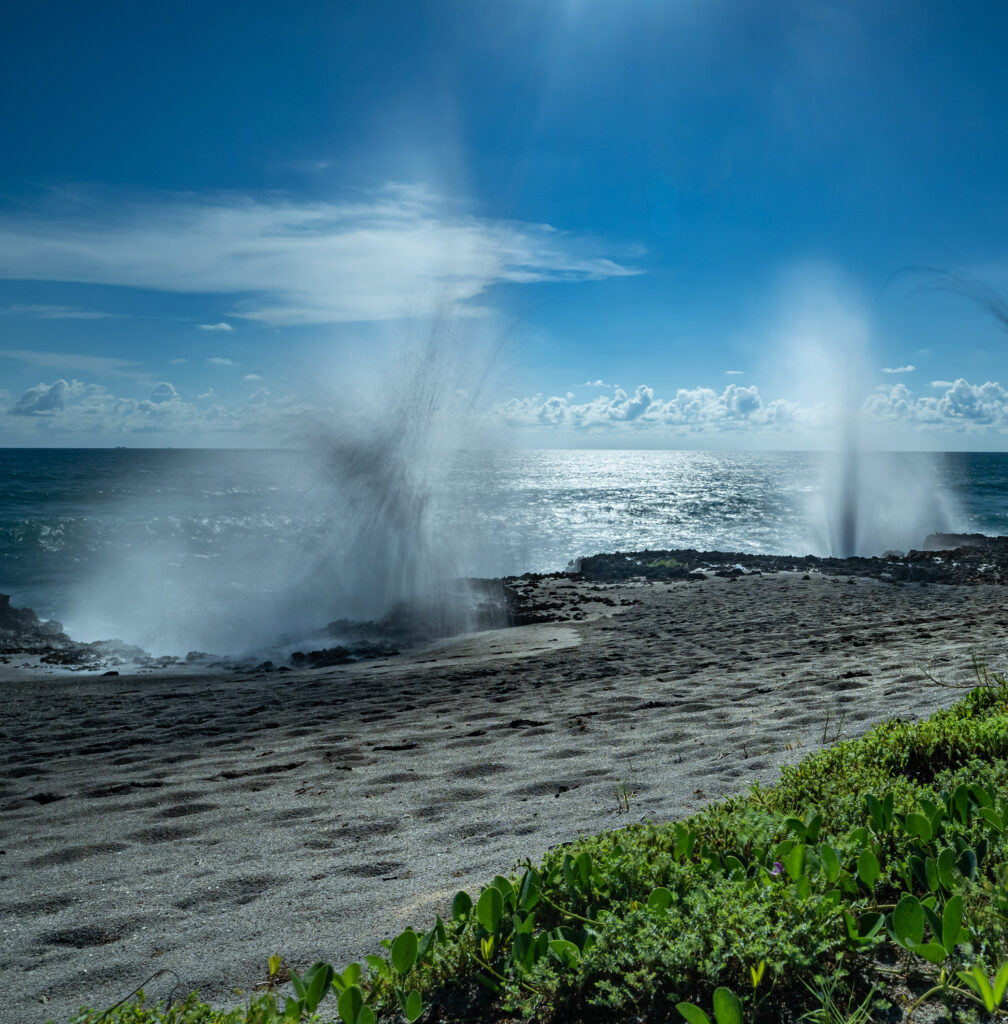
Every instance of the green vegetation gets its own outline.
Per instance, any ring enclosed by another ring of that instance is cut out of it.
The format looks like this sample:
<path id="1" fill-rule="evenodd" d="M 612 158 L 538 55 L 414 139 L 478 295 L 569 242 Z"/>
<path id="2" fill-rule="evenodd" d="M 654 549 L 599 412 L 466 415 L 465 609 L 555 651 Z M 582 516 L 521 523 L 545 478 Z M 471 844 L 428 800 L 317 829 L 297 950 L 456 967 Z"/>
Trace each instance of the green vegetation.
<path id="1" fill-rule="evenodd" d="M 807 1020 L 829 1024 L 903 1020 L 942 1005 L 958 1020 L 1000 1015 L 1008 981 L 1008 680 L 980 669 L 977 686 L 952 708 L 915 723 L 891 720 L 858 739 L 837 743 L 783 769 L 780 782 L 713 805 L 682 823 L 636 825 L 584 839 L 549 852 L 540 865 L 524 864 L 511 878 L 497 877 L 475 897 L 459 892 L 446 922 L 439 917 L 428 931 L 406 931 L 385 945 L 385 953 L 339 971 L 316 963 L 303 978 L 291 974 L 295 995 L 281 1002 L 269 991 L 244 1009 L 223 1013 L 191 1001 L 166 1013 L 130 1006 L 105 1017 L 91 1011 L 78 1024 L 273 1024 L 311 1019 L 358 1024 L 392 1020 L 680 1021 L 729 1024 Z M 284 967 L 277 957 L 269 967 L 275 981 Z"/>

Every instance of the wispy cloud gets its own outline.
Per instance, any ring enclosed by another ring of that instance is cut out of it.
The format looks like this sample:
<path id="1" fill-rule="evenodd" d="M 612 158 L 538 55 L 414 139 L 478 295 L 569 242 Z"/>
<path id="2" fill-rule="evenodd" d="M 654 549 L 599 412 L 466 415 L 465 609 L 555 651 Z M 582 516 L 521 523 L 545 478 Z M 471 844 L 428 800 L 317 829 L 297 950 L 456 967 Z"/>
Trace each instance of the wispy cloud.
<path id="1" fill-rule="evenodd" d="M 914 372 L 916 368 L 913 364 L 907 364 L 907 365 L 896 367 L 886 367 L 882 368 L 882 372 L 888 374 L 902 374 Z"/>
<path id="2" fill-rule="evenodd" d="M 234 316 L 281 324 L 387 320 L 427 313 L 434 306 L 465 311 L 494 284 L 592 280 L 633 274 L 638 271 L 605 253 L 598 243 L 541 224 L 494 220 L 469 215 L 445 199 L 421 187 L 395 185 L 369 194 L 356 201 L 308 202 L 227 194 L 198 199 L 188 195 L 169 195 L 119 202 L 88 191 L 66 193 L 35 209 L 0 214 L 0 278 L 85 282 L 178 292 L 227 294 L 234 297 Z"/>
<path id="3" fill-rule="evenodd" d="M 63 305 L 43 304 L 14 304 L 0 310 L 3 315 L 19 317 L 26 317 L 49 320 L 75 319 L 82 320 L 113 319 L 121 318 L 121 314 L 116 314 L 102 311 L 77 308 Z"/>
<path id="4" fill-rule="evenodd" d="M 11 359 L 34 366 L 54 369 L 61 373 L 84 372 L 145 380 L 150 379 L 150 373 L 141 369 L 142 364 L 132 360 L 83 354 L 14 349 L 0 349 L 0 359 Z"/>
<path id="5" fill-rule="evenodd" d="M 259 381 L 263 378 L 258 374 L 252 373 L 244 375 L 244 380 L 249 381 Z"/>
<path id="6" fill-rule="evenodd" d="M 234 366 L 235 364 L 232 360 L 224 357 L 215 356 L 207 359 L 206 361 L 212 365 L 221 366 Z"/>
<path id="7" fill-rule="evenodd" d="M 744 371 L 734 370 L 726 370 L 724 375 L 730 375 L 734 376 L 739 375 L 743 375 Z"/>
<path id="8" fill-rule="evenodd" d="M 199 324 L 198 328 L 203 331 L 220 332 L 230 332 L 234 330 L 230 323 L 222 321 L 222 322 L 215 323 Z"/>

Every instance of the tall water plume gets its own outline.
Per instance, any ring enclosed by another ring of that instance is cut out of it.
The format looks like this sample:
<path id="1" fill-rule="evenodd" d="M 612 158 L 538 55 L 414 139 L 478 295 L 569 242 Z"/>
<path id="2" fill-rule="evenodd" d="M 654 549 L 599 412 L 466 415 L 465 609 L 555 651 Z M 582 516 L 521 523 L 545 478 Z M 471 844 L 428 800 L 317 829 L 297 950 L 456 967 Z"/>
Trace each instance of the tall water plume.
<path id="1" fill-rule="evenodd" d="M 452 473 L 460 448 L 479 446 L 479 422 L 470 407 L 490 372 L 494 352 L 472 320 L 444 314 L 417 336 L 400 336 L 357 361 L 342 357 L 328 371 L 313 367 L 314 387 L 306 407 L 283 439 L 293 447 L 282 453 L 222 453 L 219 475 L 206 455 L 174 453 L 169 465 L 152 454 L 152 473 L 171 468 L 175 479 L 160 493 L 120 510 L 123 527 L 115 551 L 81 590 L 65 617 L 71 636 L 85 640 L 118 637 L 155 653 L 185 654 L 189 650 L 270 656 L 300 647 L 339 644 L 342 634 L 322 628 L 334 620 L 379 621 L 378 633 L 399 642 L 492 624 L 492 595 L 476 593 L 460 578 L 473 574 L 474 554 L 490 541 L 478 535 L 473 518 L 460 515 Z M 178 483 L 186 457 L 191 461 L 192 486 Z"/>
<path id="2" fill-rule="evenodd" d="M 822 476 L 810 496 L 808 549 L 814 553 L 841 557 L 872 555 L 922 546 L 928 533 L 954 529 L 959 519 L 955 500 L 943 482 L 941 456 L 934 453 L 888 451 L 884 425 L 869 417 L 865 403 L 872 390 L 870 363 L 872 359 L 871 316 L 856 291 L 833 274 L 820 270 L 797 275 L 788 290 L 788 356 L 801 395 L 814 400 L 813 438 L 825 449 Z"/>

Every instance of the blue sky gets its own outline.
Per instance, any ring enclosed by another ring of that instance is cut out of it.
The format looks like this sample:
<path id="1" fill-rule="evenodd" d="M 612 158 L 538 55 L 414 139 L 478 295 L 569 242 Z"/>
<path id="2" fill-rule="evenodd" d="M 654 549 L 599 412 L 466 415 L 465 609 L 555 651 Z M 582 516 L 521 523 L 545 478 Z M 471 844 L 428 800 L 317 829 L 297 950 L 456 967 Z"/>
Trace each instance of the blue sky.
<path id="1" fill-rule="evenodd" d="M 275 4 L 118 3 L 17 5 L 0 40 L 0 444 L 264 444 L 296 439 L 298 419 L 332 403 L 377 402 L 433 319 L 470 365 L 445 372 L 445 393 L 465 392 L 480 436 L 533 445 L 784 448 L 826 445 L 838 394 L 855 394 L 867 437 L 882 447 L 1003 449 L 1008 436 L 1008 331 L 962 290 L 1008 297 L 1008 69 L 1002 56 L 1008 13 L 1004 4 L 593 0 L 370 2 Z"/>

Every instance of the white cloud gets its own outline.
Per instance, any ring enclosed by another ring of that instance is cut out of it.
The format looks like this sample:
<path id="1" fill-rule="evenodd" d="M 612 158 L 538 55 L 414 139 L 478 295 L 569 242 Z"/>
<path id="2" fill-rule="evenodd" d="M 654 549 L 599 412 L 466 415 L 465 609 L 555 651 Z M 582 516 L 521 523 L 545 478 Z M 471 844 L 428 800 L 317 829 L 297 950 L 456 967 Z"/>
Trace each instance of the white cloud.
<path id="1" fill-rule="evenodd" d="M 34 317 L 40 319 L 77 319 L 86 320 L 120 318 L 120 315 L 101 311 L 81 309 L 63 305 L 41 304 L 15 304 L 0 310 L 2 314 L 12 316 Z"/>
<path id="2" fill-rule="evenodd" d="M 755 386 L 744 387 L 730 384 L 720 393 L 708 388 L 680 389 L 665 399 L 643 384 L 631 395 L 617 388 L 612 396 L 602 396 L 580 403 L 567 397 L 536 395 L 529 398 L 516 398 L 497 406 L 496 412 L 509 425 L 521 427 L 552 427 L 583 431 L 684 431 L 702 433 L 740 432 L 756 433 L 765 432 L 788 433 L 799 430 L 828 428 L 837 418 L 837 411 L 817 393 L 809 393 L 802 403 L 778 398 L 765 402 Z M 933 382 L 946 387 L 943 395 L 916 397 L 904 383 L 879 388 L 865 399 L 862 408 L 864 415 L 875 422 L 888 422 L 928 430 L 938 428 L 959 432 L 1008 431 L 1008 391 L 995 381 L 973 386 L 961 378 L 953 382 Z"/>
<path id="3" fill-rule="evenodd" d="M 233 366 L 236 364 L 231 360 L 224 357 L 214 356 L 207 359 L 208 363 L 219 366 Z"/>
<path id="4" fill-rule="evenodd" d="M 726 370 L 724 375 L 743 375 L 743 371 L 735 370 Z"/>
<path id="5" fill-rule="evenodd" d="M 292 421 L 304 412 L 304 408 L 290 401 L 273 399 L 263 388 L 246 401 L 230 406 L 208 403 L 214 396 L 212 389 L 199 396 L 199 404 L 185 400 L 170 382 L 158 382 L 146 399 L 116 396 L 100 386 L 60 378 L 50 383 L 42 383 L 25 391 L 7 411 L 9 427 L 22 434 L 58 433 L 62 434 L 118 436 L 135 433 L 165 433 L 187 435 L 238 432 L 246 436 L 259 432 L 282 433 L 291 427 Z"/>
<path id="6" fill-rule="evenodd" d="M 215 396 L 215 392 L 213 387 L 209 387 L 207 391 L 199 394 L 198 397 L 201 400 L 206 400 L 211 398 Z"/>
<path id="7" fill-rule="evenodd" d="M 473 311 L 471 303 L 495 284 L 594 280 L 637 272 L 602 253 L 598 245 L 543 224 L 488 220 L 465 214 L 448 201 L 420 187 L 389 186 L 353 202 L 306 202 L 225 194 L 199 199 L 184 194 L 129 201 L 107 200 L 90 191 L 64 192 L 33 212 L 8 212 L 0 216 L 0 277 L 105 284 L 176 292 L 229 294 L 235 297 L 234 315 L 279 324 L 385 320 L 428 313 L 434 307 Z"/>
<path id="8" fill-rule="evenodd" d="M 198 328 L 203 331 L 220 332 L 229 332 L 233 331 L 232 325 L 223 321 L 218 323 L 208 324 L 199 324 Z"/>
<path id="9" fill-rule="evenodd" d="M 244 380 L 249 381 L 259 381 L 263 378 L 258 374 L 252 373 L 244 375 Z"/>
<path id="10" fill-rule="evenodd" d="M 586 381 L 584 386 L 589 387 L 603 388 L 604 387 L 609 387 L 612 385 L 608 385 L 601 379 L 597 379 L 593 381 L 591 380 Z"/>
<path id="11" fill-rule="evenodd" d="M 888 374 L 901 374 L 913 372 L 916 368 L 913 364 L 908 364 L 906 365 L 892 368 L 886 367 L 882 368 L 882 372 Z"/>
<path id="12" fill-rule="evenodd" d="M 951 388 L 954 382 L 945 380 L 935 380 L 930 382 L 930 386 L 933 388 L 940 388 L 944 389 Z"/>
<path id="13" fill-rule="evenodd" d="M 546 397 L 538 395 L 525 399 L 514 399 L 498 407 L 499 414 L 510 424 L 524 426 L 560 426 L 573 429 L 626 428 L 641 430 L 652 428 L 671 428 L 692 430 L 725 429 L 737 430 L 746 427 L 787 427 L 800 418 L 810 419 L 810 413 L 801 418 L 797 406 L 779 399 L 764 405 L 755 386 L 743 387 L 729 384 L 720 395 L 709 388 L 680 389 L 669 399 L 656 398 L 652 388 L 641 384 L 632 396 L 617 387 L 611 397 L 601 397 L 582 403 L 572 402 L 569 397 Z"/>

